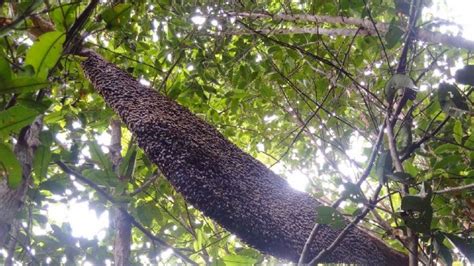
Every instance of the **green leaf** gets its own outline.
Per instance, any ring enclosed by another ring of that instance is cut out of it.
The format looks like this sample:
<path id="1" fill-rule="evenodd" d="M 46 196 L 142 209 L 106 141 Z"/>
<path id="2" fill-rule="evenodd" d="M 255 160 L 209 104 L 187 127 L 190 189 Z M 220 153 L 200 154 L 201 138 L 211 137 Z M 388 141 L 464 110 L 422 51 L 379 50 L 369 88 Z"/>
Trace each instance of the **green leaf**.
<path id="1" fill-rule="evenodd" d="M 430 201 L 425 198 L 418 195 L 407 195 L 402 198 L 402 200 L 401 209 L 407 211 L 421 211 L 430 205 Z"/>
<path id="2" fill-rule="evenodd" d="M 347 198 L 356 203 L 361 203 L 366 202 L 366 200 L 360 188 L 360 187 L 355 184 L 351 183 L 344 183 L 343 185 L 345 189 L 344 188 L 343 194 L 342 194 L 344 198 Z"/>
<path id="3" fill-rule="evenodd" d="M 345 224 L 344 218 L 343 217 L 335 208 L 328 206 L 318 206 L 316 209 L 316 223 L 328 225 L 335 229 L 340 229 L 344 228 Z"/>
<path id="4" fill-rule="evenodd" d="M 35 110 L 26 107 L 21 105 L 16 105 L 4 111 L 0 112 L 0 136 L 6 136 L 12 132 L 17 133 L 22 128 L 30 124 L 36 117 L 39 113 Z"/>
<path id="5" fill-rule="evenodd" d="M 76 18 L 76 15 L 75 10 L 76 12 L 78 5 L 79 7 L 79 3 L 76 3 L 72 2 L 65 5 L 61 5 L 54 9 L 50 14 L 51 19 L 54 23 L 55 26 L 57 30 L 63 31 L 67 31 L 67 30 L 71 24 L 72 25 Z"/>
<path id="6" fill-rule="evenodd" d="M 470 109 L 464 96 L 458 91 L 457 87 L 451 84 L 445 83 L 440 83 L 438 91 L 438 98 L 440 105 L 445 113 L 451 116 L 459 117 L 466 113 L 470 112 Z"/>
<path id="7" fill-rule="evenodd" d="M 137 152 L 137 146 L 132 142 L 130 142 L 129 147 L 127 150 L 127 152 L 119 166 L 119 174 L 121 177 L 125 177 L 129 178 L 133 177 L 135 169 Z"/>
<path id="8" fill-rule="evenodd" d="M 402 74 L 394 74 L 391 78 L 387 83 L 385 87 L 385 94 L 388 102 L 391 102 L 395 96 L 395 95 L 398 90 L 409 89 L 416 91 L 418 91 L 418 90 L 413 81 L 408 75 Z"/>
<path id="9" fill-rule="evenodd" d="M 52 136 L 50 132 L 40 132 L 40 139 L 41 145 L 36 149 L 33 164 L 33 170 L 37 179 L 47 178 L 46 177 L 47 172 L 52 156 L 51 150 Z"/>
<path id="10" fill-rule="evenodd" d="M 407 195 L 402 198 L 401 208 L 404 212 L 401 213 L 402 218 L 407 226 L 417 232 L 424 233 L 428 233 L 431 228 L 431 223 L 433 216 L 433 209 L 431 205 L 431 187 L 425 182 L 422 186 L 421 192 L 417 195 Z"/>
<path id="11" fill-rule="evenodd" d="M 254 265 L 257 261 L 258 260 L 252 257 L 242 256 L 244 255 L 231 254 L 233 255 L 228 255 L 220 259 L 224 262 L 224 264 L 227 266 L 235 266 L 250 265 Z"/>
<path id="12" fill-rule="evenodd" d="M 196 230 L 196 239 L 197 240 L 193 241 L 193 245 L 194 251 L 198 251 L 202 249 L 203 245 L 203 237 L 202 230 Z"/>
<path id="13" fill-rule="evenodd" d="M 95 183 L 99 185 L 106 186 L 115 186 L 117 183 L 118 181 L 119 180 L 110 176 L 104 171 L 96 169 L 86 169 L 82 171 L 83 175 Z"/>
<path id="14" fill-rule="evenodd" d="M 0 57 L 0 82 L 2 83 L 6 82 L 10 80 L 12 76 L 12 71 L 10 65 L 10 64 L 4 57 Z"/>
<path id="15" fill-rule="evenodd" d="M 452 265 L 453 261 L 453 259 L 449 249 L 443 243 L 444 239 L 444 235 L 437 233 L 433 240 L 434 251 L 445 263 L 445 264 L 449 266 Z"/>
<path id="16" fill-rule="evenodd" d="M 392 19 L 390 23 L 389 28 L 386 34 L 385 33 L 386 48 L 390 49 L 396 46 L 400 41 L 401 40 L 404 33 L 402 29 L 396 24 L 398 24 L 396 20 Z"/>
<path id="17" fill-rule="evenodd" d="M 44 190 L 49 191 L 55 194 L 63 194 L 67 188 L 67 186 L 70 182 L 70 178 L 63 176 L 65 175 L 56 175 L 40 183 L 39 187 L 37 188 L 40 190 Z"/>
<path id="18" fill-rule="evenodd" d="M 463 255 L 464 256 L 472 263 L 474 263 L 474 238 L 462 238 L 453 234 L 445 233 L 444 234 Z"/>
<path id="19" fill-rule="evenodd" d="M 462 69 L 460 69 L 456 71 L 455 76 L 456 82 L 463 84 L 474 86 L 474 65 L 467 65 Z"/>
<path id="20" fill-rule="evenodd" d="M 101 17 L 107 24 L 107 28 L 108 28 L 112 29 L 117 28 L 121 25 L 125 24 L 128 20 L 130 15 L 132 4 L 128 3 L 121 3 L 107 9 L 103 12 L 102 11 Z"/>
<path id="21" fill-rule="evenodd" d="M 454 124 L 453 131 L 453 136 L 457 143 L 462 145 L 462 141 L 463 133 L 462 125 L 461 121 L 457 120 L 456 120 Z"/>
<path id="22" fill-rule="evenodd" d="M 107 176 L 111 177 L 115 177 L 115 174 L 112 169 L 112 163 L 110 159 L 107 155 L 105 155 L 100 146 L 94 141 L 90 141 L 89 144 L 90 153 L 92 158 L 95 162 L 99 164 L 99 165 L 105 172 Z"/>
<path id="23" fill-rule="evenodd" d="M 410 184 L 414 182 L 414 177 L 407 173 L 401 172 L 395 172 L 392 174 L 387 174 L 386 176 L 390 179 L 394 181 L 406 184 Z"/>
<path id="24" fill-rule="evenodd" d="M 22 93 L 33 92 L 43 88 L 49 85 L 49 82 L 42 78 L 36 77 L 18 77 L 11 80 L 5 82 L 0 88 L 0 95 L 2 94 L 17 93 Z"/>
<path id="25" fill-rule="evenodd" d="M 412 120 L 411 116 L 408 116 L 402 126 L 398 135 L 397 142 L 398 146 L 398 150 L 403 152 L 404 151 L 409 147 L 411 146 L 412 142 Z"/>
<path id="26" fill-rule="evenodd" d="M 7 183 L 9 187 L 15 189 L 21 184 L 22 180 L 22 168 L 14 153 L 12 151 L 7 145 L 0 143 L 0 176 L 7 177 Z"/>
<path id="27" fill-rule="evenodd" d="M 61 55 L 62 51 L 62 46 L 65 40 L 65 33 L 57 31 L 53 31 L 41 35 L 38 39 L 27 52 L 25 60 L 25 64 L 33 66 L 37 77 L 45 79 L 48 75 L 48 71 L 55 66 Z"/>
<path id="28" fill-rule="evenodd" d="M 458 150 L 459 148 L 459 147 L 455 145 L 450 143 L 446 143 L 439 146 L 435 149 L 435 153 L 437 154 L 441 154 L 448 153 L 450 154 Z"/>
<path id="29" fill-rule="evenodd" d="M 151 226 L 152 222 L 155 217 L 159 217 L 161 215 L 158 208 L 156 206 L 153 202 L 145 202 L 145 203 L 138 205 L 136 209 L 137 216 L 140 221 L 143 225 L 148 227 Z"/>
<path id="30" fill-rule="evenodd" d="M 387 151 L 383 151 L 380 155 L 377 160 L 376 167 L 376 174 L 382 184 L 386 182 L 386 175 L 392 173 L 392 167 L 393 169 L 391 154 Z"/>

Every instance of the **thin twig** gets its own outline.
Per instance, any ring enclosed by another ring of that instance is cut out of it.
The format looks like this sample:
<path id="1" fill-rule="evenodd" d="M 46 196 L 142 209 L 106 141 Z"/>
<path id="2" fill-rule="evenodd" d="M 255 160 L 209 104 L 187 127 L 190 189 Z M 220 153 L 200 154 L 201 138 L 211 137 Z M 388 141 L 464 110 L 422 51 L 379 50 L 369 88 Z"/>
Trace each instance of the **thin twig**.
<path id="1" fill-rule="evenodd" d="M 247 29 L 250 30 L 260 36 L 281 46 L 297 51 L 303 55 L 310 57 L 312 59 L 331 67 L 345 75 L 349 79 L 354 83 L 358 89 L 362 89 L 379 103 L 380 105 L 385 106 L 382 100 L 381 100 L 372 92 L 365 87 L 360 84 L 353 76 L 353 75 L 343 68 L 336 65 L 334 63 L 327 59 L 310 52 L 307 50 L 295 45 L 281 41 L 264 34 L 259 31 L 252 28 L 241 20 L 236 20 Z"/>
<path id="2" fill-rule="evenodd" d="M 314 265 L 318 263 L 322 258 L 328 254 L 330 254 L 339 244 L 354 226 L 358 224 L 374 207 L 376 205 L 372 204 L 372 203 L 376 202 L 379 194 L 383 185 L 383 183 L 379 183 L 374 193 L 373 197 L 369 203 L 364 209 L 361 214 L 358 215 L 351 223 L 347 224 L 345 228 L 341 231 L 337 237 L 332 243 L 329 247 L 322 249 L 319 253 L 314 259 L 310 261 L 309 265 Z"/>
<path id="3" fill-rule="evenodd" d="M 158 174 L 149 178 L 144 182 L 141 185 L 141 186 L 129 194 L 129 196 L 133 197 L 135 196 L 151 185 L 154 181 L 156 181 L 159 176 Z"/>
<path id="4" fill-rule="evenodd" d="M 376 143 L 373 148 L 369 160 L 368 165 L 361 177 L 359 179 L 356 185 L 358 188 L 362 184 L 369 175 L 374 164 L 383 139 L 385 124 L 387 123 L 383 123 L 382 127 L 379 132 Z M 307 253 L 308 253 L 311 243 L 314 239 L 321 225 L 322 224 L 316 223 L 306 241 L 299 259 L 298 265 L 303 265 Z M 341 202 L 345 200 L 345 198 L 341 196 L 330 207 L 337 208 Z"/>
<path id="5" fill-rule="evenodd" d="M 449 187 L 441 190 L 435 191 L 432 193 L 437 194 L 449 193 L 460 192 L 466 190 L 473 190 L 474 192 L 474 183 L 472 184 L 456 187 Z"/>
<path id="6" fill-rule="evenodd" d="M 382 47 L 382 50 L 387 62 L 386 63 L 389 69 L 391 74 L 393 73 L 392 66 L 391 68 L 390 60 L 388 56 L 384 42 L 381 37 L 381 35 L 378 29 L 377 24 L 374 19 L 371 12 L 369 6 L 368 8 L 367 1 L 365 0 L 363 0 L 365 9 L 376 33 L 376 35 Z"/>

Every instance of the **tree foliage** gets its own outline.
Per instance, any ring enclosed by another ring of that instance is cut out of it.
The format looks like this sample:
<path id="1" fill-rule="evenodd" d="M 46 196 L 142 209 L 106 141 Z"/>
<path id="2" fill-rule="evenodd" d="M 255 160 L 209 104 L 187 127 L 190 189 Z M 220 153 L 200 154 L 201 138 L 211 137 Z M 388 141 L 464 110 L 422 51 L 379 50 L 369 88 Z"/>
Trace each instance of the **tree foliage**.
<path id="1" fill-rule="evenodd" d="M 474 215 L 473 186 L 474 134 L 472 125 L 473 79 L 472 55 L 460 41 L 458 46 L 424 38 L 423 32 L 438 32 L 437 19 L 424 15 L 413 21 L 412 13 L 430 5 L 431 1 L 346 0 L 335 1 L 235 1 L 198 4 L 191 1 L 160 1 L 122 1 L 98 5 L 77 36 L 84 38 L 85 46 L 96 51 L 140 80 L 170 97 L 210 123 L 238 146 L 288 178 L 300 172 L 308 177 L 309 183 L 305 190 L 328 205 L 318 209 L 318 223 L 340 226 L 343 218 L 358 218 L 367 205 L 376 205 L 359 225 L 381 236 L 394 248 L 406 252 L 403 242 L 410 230 L 419 236 L 420 255 L 448 263 L 472 259 Z M 99 266 L 113 259 L 112 243 L 116 232 L 112 226 L 103 236 L 90 239 L 73 237 L 70 223 L 59 224 L 48 216 L 49 206 L 84 200 L 98 213 L 120 211 L 119 205 L 148 231 L 132 228 L 131 263 L 175 263 L 184 258 L 169 256 L 169 247 L 197 263 L 236 264 L 275 263 L 279 261 L 248 247 L 184 201 L 138 147 L 126 127 L 121 128 L 120 164 L 110 156 L 113 146 L 98 136 L 111 137 L 110 124 L 116 117 L 84 77 L 79 65 L 82 58 L 62 52 L 68 31 L 89 3 L 82 1 L 31 1 L 1 4 L 0 10 L 0 176 L 12 190 L 21 183 L 22 160 L 12 156 L 25 128 L 39 116 L 43 118 L 44 127 L 35 146 L 31 184 L 10 234 L 14 244 L 5 247 L 17 262 L 41 262 L 88 261 Z M 54 24 L 54 31 L 42 32 L 36 16 Z M 57 163 L 67 164 L 91 183 L 72 176 Z M 353 20 L 316 22 L 324 16 L 334 18 L 347 17 Z M 380 183 L 380 193 L 377 202 L 370 201 Z M 419 35 L 410 38 L 410 29 L 416 29 Z M 405 65 L 404 71 L 397 71 L 401 63 Z"/>

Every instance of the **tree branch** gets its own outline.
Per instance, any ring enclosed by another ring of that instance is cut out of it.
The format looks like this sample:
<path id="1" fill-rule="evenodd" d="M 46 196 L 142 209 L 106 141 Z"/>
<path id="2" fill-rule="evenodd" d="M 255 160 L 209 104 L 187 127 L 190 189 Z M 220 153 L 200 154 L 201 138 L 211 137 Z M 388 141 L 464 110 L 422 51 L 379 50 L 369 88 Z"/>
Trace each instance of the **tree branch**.
<path id="1" fill-rule="evenodd" d="M 377 201 L 377 199 L 382 187 L 383 187 L 383 183 L 380 183 L 377 187 L 374 193 L 373 197 L 369 203 L 364 209 L 361 214 L 360 214 L 350 223 L 344 228 L 330 246 L 321 250 L 319 254 L 312 260 L 310 261 L 309 265 L 315 265 L 321 261 L 326 255 L 331 253 L 339 244 L 344 238 L 347 234 L 351 228 L 358 224 L 374 207 Z"/>
<path id="2" fill-rule="evenodd" d="M 365 180 L 368 177 L 377 157 L 378 152 L 382 143 L 383 138 L 384 130 L 386 124 L 385 122 L 379 132 L 376 143 L 373 148 L 369 160 L 368 165 L 364 172 L 360 178 L 356 185 L 359 187 Z M 298 265 L 302 265 L 304 263 L 306 255 L 309 251 L 310 245 L 316 236 L 322 224 L 315 224 L 306 241 L 300 256 L 298 263 Z M 342 196 L 332 204 L 331 207 L 336 208 L 340 205 L 341 202 L 346 199 Z M 312 261 L 316 259 L 315 257 Z M 386 118 L 387 120 L 388 113 Z M 316 256 L 319 257 L 319 254 Z"/>
<path id="3" fill-rule="evenodd" d="M 137 222 L 133 216 L 129 214 L 126 210 L 121 207 L 119 207 L 120 212 L 124 214 L 130 221 L 132 225 L 133 225 L 149 238 L 154 241 L 157 242 L 164 247 L 172 250 L 174 254 L 175 254 L 180 258 L 186 262 L 192 265 L 198 265 L 190 259 L 185 255 L 175 248 L 160 238 L 156 236 L 138 222 Z M 107 200 L 113 204 L 117 204 L 114 198 L 96 184 L 90 180 L 69 167 L 61 161 L 58 160 L 54 162 L 66 173 L 75 177 L 82 182 L 86 184 L 95 190 Z"/>
<path id="4" fill-rule="evenodd" d="M 275 21 L 302 22 L 310 22 L 318 24 L 338 24 L 355 26 L 361 28 L 361 35 L 374 36 L 378 35 L 375 28 L 382 34 L 388 33 L 389 25 L 388 23 L 372 23 L 369 19 L 365 19 L 337 16 L 339 17 L 319 15 L 293 14 L 274 14 L 238 12 L 227 12 L 227 14 L 233 16 L 241 18 L 262 19 L 271 19 Z M 425 30 L 419 30 L 417 33 L 415 38 L 421 41 L 432 43 L 438 43 L 452 47 L 470 50 L 474 50 L 474 41 L 468 40 L 459 36 L 454 36 L 437 32 L 433 32 Z M 353 29 L 349 35 L 350 29 L 318 29 L 319 25 L 316 28 L 294 28 L 287 30 L 275 30 L 274 34 L 284 34 L 307 33 L 336 36 L 347 36 L 352 35 L 358 29 Z M 266 31 L 266 29 L 260 29 L 257 31 L 261 32 Z M 252 34 L 251 31 L 246 34 Z M 245 31 L 241 31 L 242 35 Z"/>
<path id="5" fill-rule="evenodd" d="M 435 191 L 432 193 L 437 194 L 449 193 L 460 192 L 466 190 L 474 190 L 474 183 L 472 184 L 456 187 L 449 187 L 441 190 Z"/>

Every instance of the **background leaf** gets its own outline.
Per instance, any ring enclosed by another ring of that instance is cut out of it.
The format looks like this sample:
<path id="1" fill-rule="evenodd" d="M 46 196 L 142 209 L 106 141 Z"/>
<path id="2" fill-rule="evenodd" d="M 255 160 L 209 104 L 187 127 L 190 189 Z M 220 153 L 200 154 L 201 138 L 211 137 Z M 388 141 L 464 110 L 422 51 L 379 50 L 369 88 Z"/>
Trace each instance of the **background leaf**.
<path id="1" fill-rule="evenodd" d="M 6 136 L 11 133 L 18 133 L 20 129 L 30 124 L 36 117 L 39 113 L 35 110 L 26 107 L 21 105 L 16 105 L 4 111 L 0 112 L 0 136 Z"/>
<path id="2" fill-rule="evenodd" d="M 2 177 L 7 178 L 7 182 L 9 187 L 13 189 L 17 188 L 21 184 L 22 180 L 22 168 L 15 155 L 7 145 L 0 143 L 0 174 Z"/>
<path id="3" fill-rule="evenodd" d="M 48 32 L 40 36 L 38 39 L 28 51 L 25 59 L 25 63 L 33 66 L 37 77 L 42 78 L 46 78 L 50 69 L 54 66 L 59 59 L 61 55 L 62 51 L 62 46 L 65 40 L 65 33 L 57 31 Z"/>

